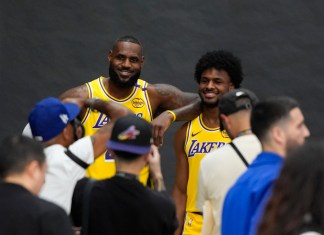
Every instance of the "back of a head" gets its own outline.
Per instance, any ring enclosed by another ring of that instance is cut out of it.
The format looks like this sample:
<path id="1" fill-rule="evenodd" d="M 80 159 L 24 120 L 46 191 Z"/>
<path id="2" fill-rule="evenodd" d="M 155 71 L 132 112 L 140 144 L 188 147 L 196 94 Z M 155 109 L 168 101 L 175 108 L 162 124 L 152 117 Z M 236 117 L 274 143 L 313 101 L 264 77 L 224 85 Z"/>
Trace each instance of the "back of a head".
<path id="1" fill-rule="evenodd" d="M 220 99 L 219 104 L 219 113 L 222 114 L 229 115 L 233 114 L 242 110 L 252 110 L 252 107 L 254 107 L 258 101 L 258 99 L 256 95 L 251 91 L 247 89 L 241 88 L 239 89 L 235 89 L 224 94 L 222 98 Z"/>
<path id="2" fill-rule="evenodd" d="M 273 192 L 265 211 L 264 217 L 259 230 L 259 234 L 298 234 L 304 229 L 308 229 L 324 233 L 324 205 L 323 201 L 324 197 L 324 142 L 308 142 L 298 150 L 290 153 L 285 161 L 279 177 L 274 187 Z"/>
<path id="3" fill-rule="evenodd" d="M 130 114 L 120 118 L 115 122 L 112 132 L 111 137 L 107 144 L 107 147 L 115 152 L 118 158 L 122 160 L 132 160 L 136 159 L 142 155 L 148 154 L 151 148 L 152 140 L 152 128 L 150 123 L 134 114 Z"/>
<path id="4" fill-rule="evenodd" d="M 18 135 L 16 136 L 10 136 L 6 138 L 1 142 L 0 149 L 0 175 L 1 179 L 2 179 L 13 174 L 18 174 L 23 173 L 25 168 L 31 161 L 35 160 L 42 165 L 45 161 L 45 157 L 41 143 L 38 142 L 28 137 Z"/>
<path id="5" fill-rule="evenodd" d="M 251 122 L 252 132 L 258 137 L 261 142 L 265 140 L 270 130 L 273 126 L 281 121 L 290 117 L 290 111 L 295 108 L 300 106 L 295 99 L 288 97 L 272 97 L 260 102 L 253 108 L 251 116 Z"/>
<path id="6" fill-rule="evenodd" d="M 73 103 L 63 103 L 58 99 L 53 97 L 49 97 L 40 101 L 34 106 L 29 115 L 28 119 L 33 136 L 36 140 L 45 142 L 50 140 L 60 134 L 67 125 L 76 118 L 80 111 L 80 107 Z"/>
<path id="7" fill-rule="evenodd" d="M 282 181 L 282 185 L 290 184 L 286 189 L 291 191 L 286 194 L 290 198 L 289 202 L 293 215 L 300 216 L 295 220 L 302 219 L 304 223 L 309 223 L 310 227 L 314 227 L 318 231 L 324 232 L 324 141 L 311 141 L 306 143 L 303 147 L 289 154 L 284 164 L 278 181 Z M 305 221 L 306 217 L 305 216 L 307 213 L 309 217 L 309 221 Z M 285 191 L 285 188 L 280 189 Z"/>
<path id="8" fill-rule="evenodd" d="M 236 117 L 236 125 L 231 124 L 232 129 L 235 126 L 239 128 L 245 128 L 250 125 L 250 114 L 253 107 L 257 104 L 258 100 L 257 96 L 251 91 L 243 88 L 238 88 L 240 89 L 235 89 L 228 92 L 224 94 L 220 100 L 218 105 L 219 109 L 220 125 L 221 130 L 226 129 L 227 133 L 229 134 L 231 138 L 235 138 L 237 134 L 232 133 L 232 130 L 227 125 L 223 124 L 224 121 L 221 116 L 223 115 L 227 116 Z"/>
<path id="9" fill-rule="evenodd" d="M 195 79 L 199 84 L 200 82 L 201 76 L 203 72 L 207 69 L 214 68 L 218 70 L 223 70 L 227 72 L 235 88 L 239 88 L 241 83 L 243 79 L 243 75 L 241 63 L 240 59 L 233 55 L 231 52 L 223 50 L 217 50 L 219 51 L 214 51 L 208 52 L 201 57 L 197 63 L 195 69 Z"/>

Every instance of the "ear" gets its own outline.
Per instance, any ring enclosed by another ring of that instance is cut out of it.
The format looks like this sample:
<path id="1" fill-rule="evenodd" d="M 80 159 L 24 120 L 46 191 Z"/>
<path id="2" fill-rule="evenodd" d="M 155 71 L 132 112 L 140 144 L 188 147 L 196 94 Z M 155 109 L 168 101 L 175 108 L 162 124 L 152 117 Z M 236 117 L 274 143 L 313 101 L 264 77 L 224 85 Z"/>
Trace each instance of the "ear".
<path id="1" fill-rule="evenodd" d="M 145 65 L 144 64 L 144 56 L 142 56 L 141 61 L 141 66 Z"/>
<path id="2" fill-rule="evenodd" d="M 39 163 L 35 160 L 31 160 L 33 161 L 29 162 L 25 169 L 26 174 L 32 179 L 35 180 L 37 176 L 39 168 Z"/>
<path id="3" fill-rule="evenodd" d="M 69 137 L 68 132 L 69 134 L 68 129 L 68 125 L 63 129 L 62 133 L 61 133 L 64 138 L 65 139 L 69 139 Z"/>
<path id="4" fill-rule="evenodd" d="M 272 138 L 275 142 L 281 144 L 279 145 L 283 145 L 284 144 L 286 140 L 286 136 L 283 129 L 277 126 L 273 127 L 271 131 L 272 137 Z"/>
<path id="5" fill-rule="evenodd" d="M 235 87 L 233 83 L 231 82 L 229 86 L 229 91 L 231 91 L 235 89 Z"/>
<path id="6" fill-rule="evenodd" d="M 230 118 L 228 117 L 224 114 L 220 114 L 220 121 L 224 123 L 222 124 L 227 127 L 230 126 L 231 122 L 230 123 Z"/>
<path id="7" fill-rule="evenodd" d="M 108 62 L 110 62 L 112 58 L 112 50 L 110 50 L 107 57 L 108 58 Z"/>

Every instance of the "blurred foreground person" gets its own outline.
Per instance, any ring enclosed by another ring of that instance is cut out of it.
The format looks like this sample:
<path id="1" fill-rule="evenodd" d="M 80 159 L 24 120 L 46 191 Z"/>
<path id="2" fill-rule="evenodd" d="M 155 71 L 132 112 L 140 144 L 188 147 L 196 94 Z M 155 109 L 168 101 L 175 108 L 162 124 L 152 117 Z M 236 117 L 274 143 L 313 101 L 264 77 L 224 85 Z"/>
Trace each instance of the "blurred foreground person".
<path id="1" fill-rule="evenodd" d="M 139 234 L 144 235 L 169 235 L 173 234 L 178 224 L 176 217 L 175 205 L 165 190 L 160 163 L 160 156 L 156 146 L 152 145 L 152 127 L 148 122 L 134 114 L 116 120 L 111 136 L 107 146 L 115 159 L 117 172 L 115 176 L 111 178 L 94 182 L 89 194 L 84 192 L 89 192 L 88 187 L 91 180 L 85 178 L 78 182 L 75 189 L 73 199 L 71 215 L 76 226 L 80 226 L 81 218 L 88 217 L 89 229 L 89 234 L 94 235 L 104 234 L 117 235 Z M 154 190 L 144 186 L 139 180 L 139 175 L 142 169 L 149 164 L 150 172 L 154 185 Z M 84 210 L 84 204 L 89 204 L 89 210 Z M 84 197 L 85 194 L 90 196 Z"/>
<path id="2" fill-rule="evenodd" d="M 258 231 L 258 235 L 288 235 L 307 234 L 311 235 L 324 234 L 324 142 L 316 143 L 311 142 L 307 144 L 300 150 L 295 152 L 287 157 L 279 177 L 274 186 L 272 194 L 266 207 L 264 215 Z"/>
<path id="3" fill-rule="evenodd" d="M 37 197 L 43 184 L 45 179 L 46 165 L 44 152 L 41 144 L 27 137 L 21 136 L 12 136 L 4 139 L 0 146 L 0 175 L 1 179 L 0 186 L 0 206 L 1 210 L 0 217 L 0 235 L 68 235 L 73 234 L 72 230 L 72 226 L 66 213 L 58 206 Z"/>
<path id="4" fill-rule="evenodd" d="M 45 184 L 40 193 L 40 197 L 53 202 L 65 209 L 68 214 L 70 213 L 73 190 L 77 181 L 85 176 L 86 169 L 91 162 L 96 158 L 106 151 L 106 142 L 110 137 L 113 121 L 119 117 L 128 114 L 129 110 L 115 103 L 96 99 L 69 99 L 68 102 L 62 102 L 56 98 L 50 97 L 39 101 L 33 108 L 29 116 L 29 122 L 33 136 L 37 140 L 42 142 L 45 147 L 46 160 L 48 165 Z M 101 127 L 95 134 L 81 138 L 78 137 L 77 119 L 76 118 L 80 111 L 80 107 L 91 107 L 91 109 L 96 110 L 111 116 L 112 120 L 111 122 Z"/>
<path id="5" fill-rule="evenodd" d="M 253 106 L 257 103 L 257 98 L 254 93 L 246 89 L 234 89 L 226 94 L 219 100 L 219 113 L 221 124 L 221 129 L 224 128 L 232 140 L 232 142 L 206 155 L 202 160 L 200 165 L 197 200 L 197 208 L 202 211 L 206 201 L 210 201 L 212 208 L 212 213 L 209 214 L 204 211 L 203 216 L 203 226 L 202 235 L 212 234 L 216 235 L 220 234 L 220 229 L 223 201 L 228 190 L 235 182 L 242 173 L 247 170 L 249 165 L 262 150 L 260 140 L 252 133 L 251 129 L 250 118 Z M 210 214 L 211 219 L 207 218 Z"/>
<path id="6" fill-rule="evenodd" d="M 257 136 L 261 143 L 262 147 L 262 151 L 251 164 L 245 173 L 239 177 L 235 184 L 229 189 L 224 202 L 222 214 L 222 223 L 221 225 L 222 235 L 242 235 L 253 234 L 263 215 L 263 210 L 271 192 L 274 182 L 278 176 L 284 160 L 288 153 L 302 146 L 310 133 L 304 121 L 304 117 L 297 101 L 289 97 L 273 97 L 260 102 L 253 108 L 251 116 L 251 122 L 252 132 Z"/>

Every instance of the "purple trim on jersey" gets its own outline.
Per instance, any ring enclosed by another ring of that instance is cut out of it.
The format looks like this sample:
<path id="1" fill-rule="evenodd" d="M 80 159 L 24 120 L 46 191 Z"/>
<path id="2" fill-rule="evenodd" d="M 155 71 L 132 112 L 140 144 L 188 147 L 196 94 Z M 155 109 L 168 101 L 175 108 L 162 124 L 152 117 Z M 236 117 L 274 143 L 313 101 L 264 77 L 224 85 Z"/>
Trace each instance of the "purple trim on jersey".
<path id="1" fill-rule="evenodd" d="M 144 87 L 142 89 L 143 93 L 144 91 L 145 100 L 150 116 L 150 121 L 154 120 L 153 119 L 152 109 L 151 107 L 149 98 L 147 92 L 147 88 L 146 84 L 147 84 L 144 80 Z"/>
<path id="2" fill-rule="evenodd" d="M 209 132 L 220 131 L 220 127 L 218 127 L 214 129 L 209 128 L 205 125 L 203 123 L 202 119 L 202 115 L 201 113 L 198 117 L 199 125 L 200 123 L 201 128 Z"/>
<path id="3" fill-rule="evenodd" d="M 91 110 L 90 108 L 87 108 L 86 114 L 85 115 L 83 119 L 82 121 L 81 119 L 81 123 L 84 124 L 90 114 Z M 89 95 L 89 99 L 93 98 L 93 94 L 90 84 L 88 83 L 90 82 L 86 83 L 87 89 L 88 87 Z"/>
<path id="4" fill-rule="evenodd" d="M 132 94 L 128 96 L 129 97 L 123 100 L 120 100 L 115 98 L 108 93 L 109 92 L 105 90 L 107 89 L 105 89 L 101 79 L 99 77 L 100 81 L 99 79 L 99 84 L 102 90 L 106 96 L 114 101 L 119 102 L 124 102 L 131 99 L 136 92 L 137 88 L 140 85 L 135 84 L 134 88 L 135 86 L 135 88 L 132 93 Z"/>
<path id="5" fill-rule="evenodd" d="M 107 144 L 107 148 L 108 147 L 113 150 L 116 150 L 128 152 L 138 154 L 146 154 L 150 151 L 151 147 L 152 146 L 139 146 L 127 144 L 121 143 L 115 141 L 109 140 Z"/>

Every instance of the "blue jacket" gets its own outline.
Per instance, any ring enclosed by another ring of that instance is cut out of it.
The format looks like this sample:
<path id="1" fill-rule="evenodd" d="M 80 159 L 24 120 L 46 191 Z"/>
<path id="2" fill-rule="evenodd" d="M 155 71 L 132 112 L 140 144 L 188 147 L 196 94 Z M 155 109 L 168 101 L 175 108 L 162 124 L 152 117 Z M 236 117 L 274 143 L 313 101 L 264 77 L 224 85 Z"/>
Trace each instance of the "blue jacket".
<path id="1" fill-rule="evenodd" d="M 263 208 L 266 203 L 271 191 L 273 183 L 277 178 L 283 162 L 283 158 L 275 153 L 267 152 L 261 152 L 251 164 L 247 170 L 237 181 L 228 192 L 224 202 L 222 217 L 222 235 L 245 235 L 249 234 L 251 226 L 252 228 L 251 233 L 255 229 L 256 225 L 259 221 L 263 213 Z"/>

